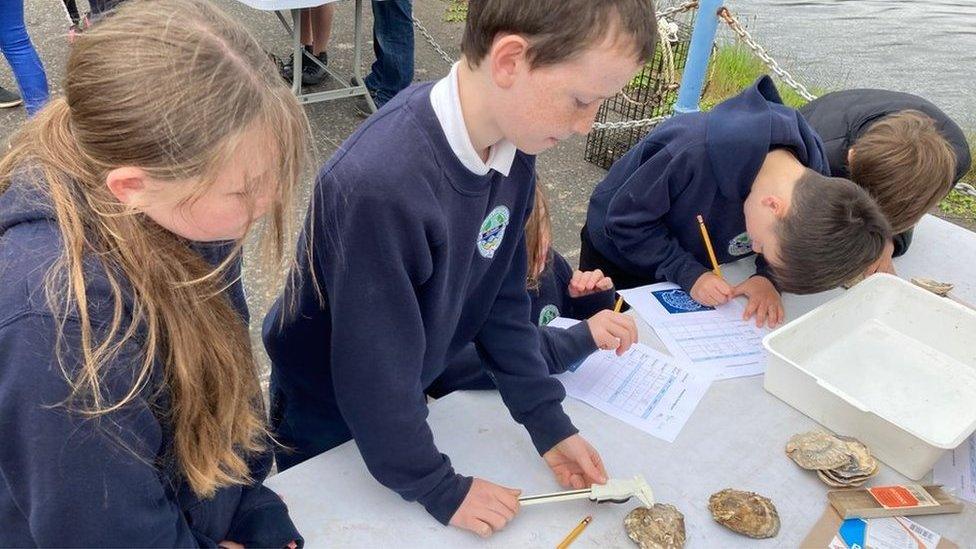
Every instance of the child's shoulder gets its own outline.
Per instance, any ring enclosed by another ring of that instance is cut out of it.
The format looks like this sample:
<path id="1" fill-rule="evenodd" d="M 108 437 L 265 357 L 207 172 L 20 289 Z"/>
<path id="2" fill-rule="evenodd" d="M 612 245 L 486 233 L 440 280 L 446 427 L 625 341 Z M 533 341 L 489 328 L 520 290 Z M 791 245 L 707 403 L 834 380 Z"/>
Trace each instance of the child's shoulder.
<path id="1" fill-rule="evenodd" d="M 435 148 L 431 138 L 431 114 L 426 111 L 422 102 L 429 102 L 429 84 L 415 85 L 405 90 L 381 110 L 371 116 L 345 141 L 322 168 L 322 173 L 330 173 L 340 185 L 352 185 L 357 187 L 363 184 L 384 186 L 392 190 L 418 178 L 433 177 L 440 173 L 440 169 Z"/>

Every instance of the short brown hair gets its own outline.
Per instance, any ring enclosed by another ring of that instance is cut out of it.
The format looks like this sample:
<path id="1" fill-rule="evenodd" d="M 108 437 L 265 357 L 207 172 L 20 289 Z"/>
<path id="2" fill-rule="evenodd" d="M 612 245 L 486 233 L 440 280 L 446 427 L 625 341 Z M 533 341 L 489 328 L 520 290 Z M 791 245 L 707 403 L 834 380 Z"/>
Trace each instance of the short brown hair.
<path id="1" fill-rule="evenodd" d="M 788 215 L 778 224 L 777 231 L 780 242 L 780 265 L 771 265 L 774 278 L 781 290 L 798 294 L 816 293 L 837 287 L 864 272 L 870 264 L 879 258 L 891 233 L 890 226 L 873 198 L 864 190 L 849 180 L 824 176 L 808 168 L 794 187 Z"/>
<path id="2" fill-rule="evenodd" d="M 497 34 L 506 33 L 524 35 L 531 43 L 527 56 L 533 68 L 555 64 L 570 58 L 607 36 L 611 29 L 618 28 L 633 41 L 633 48 L 637 58 L 641 60 L 649 59 L 653 53 L 657 37 L 657 22 L 653 0 L 469 0 L 467 17 L 461 45 L 461 50 L 468 63 L 476 67 L 488 53 Z"/>
<path id="3" fill-rule="evenodd" d="M 952 146 L 939 132 L 933 119 L 918 110 L 906 110 L 884 117 L 872 124 L 852 146 L 854 153 L 850 163 L 851 179 L 866 189 L 877 201 L 895 232 L 902 232 L 915 225 L 922 216 L 947 195 L 955 179 L 956 157 Z"/>

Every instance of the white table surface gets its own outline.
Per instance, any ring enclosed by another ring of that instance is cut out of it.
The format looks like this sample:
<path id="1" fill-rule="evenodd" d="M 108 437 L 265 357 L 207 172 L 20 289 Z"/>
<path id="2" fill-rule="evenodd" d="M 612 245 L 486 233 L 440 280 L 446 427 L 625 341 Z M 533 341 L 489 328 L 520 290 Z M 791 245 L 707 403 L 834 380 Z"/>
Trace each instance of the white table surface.
<path id="1" fill-rule="evenodd" d="M 715 382 L 674 443 L 666 443 L 569 397 L 564 407 L 584 436 L 599 450 L 612 477 L 629 477 L 640 473 L 650 482 L 658 502 L 671 503 L 686 515 L 687 547 L 797 547 L 826 508 L 826 488 L 813 473 L 801 470 L 784 455 L 783 447 L 791 435 L 813 428 L 817 424 L 763 390 L 761 376 Z M 282 495 L 308 547 L 554 547 L 586 514 L 595 520 L 574 543 L 574 547 L 636 547 L 626 536 L 621 521 L 637 505 L 636 500 L 621 505 L 579 501 L 527 507 L 502 531 L 485 540 L 460 530 L 441 526 L 418 504 L 406 502 L 370 477 L 354 444 L 350 442 L 269 479 L 267 485 Z M 522 489 L 526 495 L 560 490 L 543 461 L 537 455 L 524 429 L 512 420 L 496 392 L 457 392 L 431 404 L 429 422 L 440 450 L 451 458 L 456 471 Z M 894 261 L 900 277 L 923 276 L 956 283 L 955 295 L 971 303 L 976 302 L 976 235 L 928 215 L 920 224 L 908 254 Z M 783 526 L 775 539 L 754 540 L 733 534 L 713 521 L 707 508 L 708 495 L 727 487 L 756 491 L 774 500 Z M 963 514 L 919 517 L 915 520 L 966 547 L 976 547 L 976 506 L 968 503 Z M 812 296 L 786 296 L 784 305 L 790 320 L 841 293 L 843 289 Z M 752 259 L 722 268 L 729 280 L 739 281 L 752 272 Z M 906 478 L 884 465 L 872 484 L 909 482 Z M 639 320 L 642 343 L 664 350 L 652 331 Z"/>

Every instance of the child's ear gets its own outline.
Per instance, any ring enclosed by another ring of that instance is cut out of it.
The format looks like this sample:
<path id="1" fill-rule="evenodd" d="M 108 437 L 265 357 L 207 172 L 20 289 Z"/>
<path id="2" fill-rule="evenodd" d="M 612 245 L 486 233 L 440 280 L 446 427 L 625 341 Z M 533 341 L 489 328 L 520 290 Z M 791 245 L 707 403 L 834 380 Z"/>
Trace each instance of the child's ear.
<path id="1" fill-rule="evenodd" d="M 131 207 L 135 207 L 140 204 L 147 187 L 147 174 L 139 168 L 133 167 L 122 167 L 111 170 L 105 177 L 105 184 L 113 195 L 121 202 Z"/>
<path id="2" fill-rule="evenodd" d="M 787 211 L 787 202 L 782 198 L 775 195 L 768 195 L 763 197 L 761 202 L 762 206 L 769 209 L 777 219 L 781 219 L 785 218 Z"/>
<path id="3" fill-rule="evenodd" d="M 488 55 L 492 79 L 500 88 L 507 89 L 513 85 L 517 74 L 526 62 L 526 55 L 529 45 L 525 38 L 516 34 L 505 34 L 499 36 L 492 45 Z"/>
<path id="4" fill-rule="evenodd" d="M 850 147 L 847 154 L 847 163 L 849 167 L 851 165 L 853 161 L 855 156 L 855 152 L 854 147 Z"/>

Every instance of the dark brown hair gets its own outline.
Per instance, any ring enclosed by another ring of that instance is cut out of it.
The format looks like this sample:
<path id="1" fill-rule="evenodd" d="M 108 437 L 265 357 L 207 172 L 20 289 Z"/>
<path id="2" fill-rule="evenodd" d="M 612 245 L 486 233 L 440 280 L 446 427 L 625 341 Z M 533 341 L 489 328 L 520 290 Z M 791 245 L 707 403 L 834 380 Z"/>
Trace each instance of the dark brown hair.
<path id="1" fill-rule="evenodd" d="M 771 266 L 777 284 L 781 290 L 798 294 L 816 293 L 837 287 L 862 273 L 879 258 L 891 233 L 888 223 L 874 199 L 864 190 L 849 180 L 824 176 L 808 168 L 795 186 L 787 216 L 778 224 L 777 231 L 780 242 L 780 264 Z"/>
<path id="2" fill-rule="evenodd" d="M 461 45 L 462 52 L 469 64 L 476 67 L 488 53 L 495 38 L 500 33 L 520 34 L 531 42 L 527 57 L 533 68 L 555 64 L 570 58 L 603 39 L 614 29 L 621 34 L 614 39 L 628 38 L 637 59 L 648 60 L 653 53 L 657 36 L 657 22 L 653 0 L 469 0 L 467 18 Z"/>
<path id="3" fill-rule="evenodd" d="M 953 148 L 937 129 L 934 120 L 920 111 L 908 110 L 886 116 L 873 124 L 852 146 L 854 153 L 850 163 L 851 179 L 866 189 L 877 201 L 895 232 L 902 232 L 916 224 L 922 216 L 947 195 L 955 179 L 956 157 Z"/>

